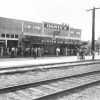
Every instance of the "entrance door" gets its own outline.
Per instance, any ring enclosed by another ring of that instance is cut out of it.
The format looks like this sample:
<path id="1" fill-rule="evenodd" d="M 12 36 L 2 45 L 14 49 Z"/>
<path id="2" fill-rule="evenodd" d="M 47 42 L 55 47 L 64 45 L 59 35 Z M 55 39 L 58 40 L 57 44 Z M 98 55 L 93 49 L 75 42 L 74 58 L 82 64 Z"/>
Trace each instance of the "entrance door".
<path id="1" fill-rule="evenodd" d="M 7 40 L 7 47 L 12 48 L 13 46 L 16 47 L 18 46 L 18 40 Z"/>

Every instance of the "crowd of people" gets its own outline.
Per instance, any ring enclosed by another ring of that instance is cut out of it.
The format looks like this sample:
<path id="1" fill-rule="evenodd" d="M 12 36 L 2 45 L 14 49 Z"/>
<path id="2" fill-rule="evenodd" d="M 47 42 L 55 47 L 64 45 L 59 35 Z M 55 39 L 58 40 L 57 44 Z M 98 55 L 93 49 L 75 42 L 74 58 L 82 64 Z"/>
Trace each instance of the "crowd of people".
<path id="1" fill-rule="evenodd" d="M 77 60 L 85 60 L 85 49 L 83 48 L 77 48 Z"/>
<path id="2" fill-rule="evenodd" d="M 44 47 L 27 47 L 23 49 L 20 47 L 14 47 L 10 48 L 8 47 L 4 49 L 5 48 L 1 47 L 0 52 L 0 56 L 3 57 L 4 55 L 4 54 L 12 58 L 17 57 L 23 57 L 21 56 L 26 57 L 34 57 L 35 58 L 40 57 L 45 55 L 43 54 L 48 54 L 44 52 L 47 52 L 47 48 L 45 51 L 43 48 Z M 88 53 L 85 52 L 87 52 L 84 48 L 80 48 L 70 49 L 66 47 L 65 48 L 57 47 L 56 47 L 55 51 L 55 55 L 58 56 L 66 56 L 73 55 L 77 55 L 77 59 L 80 60 L 81 60 L 85 59 L 85 55 L 88 54 Z M 89 53 L 89 55 L 91 51 L 87 50 L 89 51 Z"/>
<path id="3" fill-rule="evenodd" d="M 11 57 L 16 57 L 20 56 L 29 57 L 30 56 L 36 58 L 37 57 L 41 57 L 42 55 L 42 48 L 38 47 L 33 47 L 35 48 L 31 47 L 31 48 L 28 47 L 23 50 L 20 48 L 16 48 L 12 47 L 11 50 Z"/>
<path id="4" fill-rule="evenodd" d="M 75 48 L 66 48 L 68 47 L 63 48 L 57 47 L 56 50 L 56 54 L 57 56 L 61 55 L 66 56 L 76 55 L 77 53 L 77 49 Z"/>
<path id="5" fill-rule="evenodd" d="M 35 58 L 37 57 L 41 57 L 42 55 L 42 50 L 43 52 L 42 48 L 38 47 L 33 47 L 35 48 L 31 47 L 32 48 L 28 47 L 24 49 L 23 49 L 20 47 L 15 47 L 13 46 L 12 48 L 6 47 L 1 47 L 0 50 L 0 57 L 9 57 L 13 58 L 18 57 L 23 57 L 21 56 L 27 57 L 31 56 Z"/>

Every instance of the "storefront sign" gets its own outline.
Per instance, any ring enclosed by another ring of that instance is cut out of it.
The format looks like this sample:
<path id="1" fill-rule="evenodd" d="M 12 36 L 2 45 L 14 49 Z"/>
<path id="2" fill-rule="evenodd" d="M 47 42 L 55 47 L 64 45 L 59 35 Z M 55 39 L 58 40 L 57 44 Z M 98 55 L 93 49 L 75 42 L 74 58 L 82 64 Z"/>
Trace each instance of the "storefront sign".
<path id="1" fill-rule="evenodd" d="M 52 23 L 45 22 L 43 23 L 44 27 L 44 35 L 49 36 L 50 36 L 54 37 L 52 36 L 57 37 L 55 36 L 64 37 L 69 37 L 69 26 L 68 25 L 64 25 Z"/>
<path id="2" fill-rule="evenodd" d="M 65 44 L 79 44 L 80 42 L 79 41 L 71 40 L 62 39 L 62 40 L 57 39 L 55 40 L 45 40 L 47 39 L 43 40 L 45 39 L 41 40 L 42 43 L 52 43 Z"/>
<path id="3" fill-rule="evenodd" d="M 56 43 L 56 41 L 52 40 L 41 40 L 42 43 Z"/>
<path id="4" fill-rule="evenodd" d="M 40 37 L 32 37 L 28 36 L 30 37 L 23 38 L 23 42 L 25 42 L 36 43 L 34 44 L 38 43 L 42 44 L 40 43 L 45 44 L 78 44 L 82 43 L 78 40 L 66 39 L 62 39 L 56 38 L 54 41 L 52 38 Z"/>
<path id="5" fill-rule="evenodd" d="M 74 37 L 81 38 L 81 30 L 80 29 L 76 29 L 70 28 L 70 37 Z"/>
<path id="6" fill-rule="evenodd" d="M 23 34 L 26 35 L 32 36 L 32 35 L 36 36 L 34 35 L 40 35 L 41 37 L 42 31 L 42 24 L 40 23 L 38 23 L 25 21 L 23 23 Z"/>
<path id="7" fill-rule="evenodd" d="M 61 30 L 66 30 L 64 31 L 69 30 L 69 26 L 62 25 L 50 23 L 44 23 L 44 27 L 49 28 Z"/>
<path id="8" fill-rule="evenodd" d="M 41 26 L 37 25 L 35 25 L 25 24 L 24 27 L 25 28 L 33 30 L 41 30 Z"/>

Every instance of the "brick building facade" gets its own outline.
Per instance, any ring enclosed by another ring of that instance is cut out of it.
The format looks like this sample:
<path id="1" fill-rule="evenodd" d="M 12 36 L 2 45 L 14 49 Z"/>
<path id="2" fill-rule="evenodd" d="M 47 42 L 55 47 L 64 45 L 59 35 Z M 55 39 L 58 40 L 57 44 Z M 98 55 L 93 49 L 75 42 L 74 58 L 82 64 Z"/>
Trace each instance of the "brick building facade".
<path id="1" fill-rule="evenodd" d="M 32 47 L 42 47 L 44 49 L 44 53 L 47 52 L 53 55 L 55 54 L 55 50 L 58 46 L 59 47 L 62 49 L 67 47 L 67 48 L 71 49 L 75 49 L 75 47 L 79 46 L 81 42 L 81 30 L 79 29 L 70 28 L 69 26 L 60 24 L 45 22 L 40 23 L 27 21 L 13 19 L 0 17 L 0 53 L 2 50 L 2 48 L 7 47 L 5 48 L 9 47 L 10 49 L 14 46 L 15 47 L 21 46 L 24 50 L 27 47 L 31 48 Z"/>

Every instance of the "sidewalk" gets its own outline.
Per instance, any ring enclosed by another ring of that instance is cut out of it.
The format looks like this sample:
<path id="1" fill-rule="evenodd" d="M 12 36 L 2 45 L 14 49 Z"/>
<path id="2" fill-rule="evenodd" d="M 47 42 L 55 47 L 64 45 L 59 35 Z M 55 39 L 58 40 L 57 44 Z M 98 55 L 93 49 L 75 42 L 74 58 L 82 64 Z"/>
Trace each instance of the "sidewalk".
<path id="1" fill-rule="evenodd" d="M 67 62 L 73 62 L 77 61 L 77 57 L 75 56 L 64 56 L 62 57 L 39 57 L 35 59 L 33 57 L 27 58 L 6 58 L 0 59 L 0 68 L 8 67 L 12 67 L 25 66 L 33 65 L 46 64 L 56 63 Z M 92 56 L 87 56 L 86 55 L 85 60 L 91 60 L 92 58 Z M 95 59 L 100 59 L 100 55 L 95 55 Z"/>

